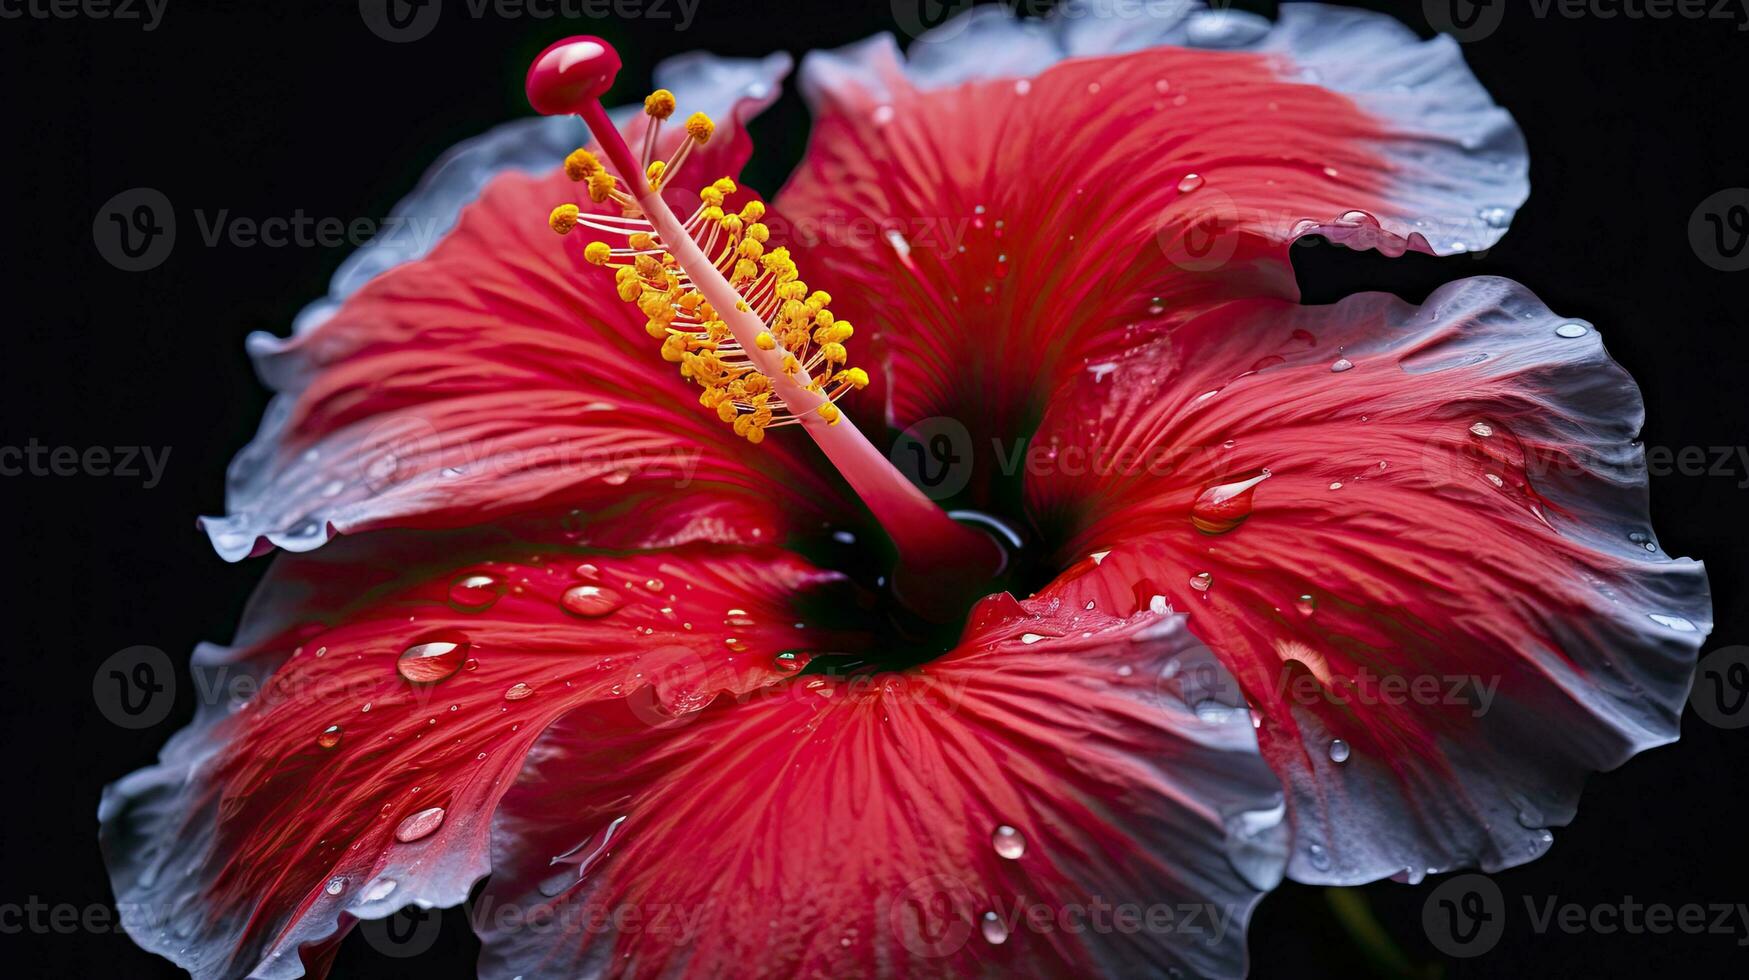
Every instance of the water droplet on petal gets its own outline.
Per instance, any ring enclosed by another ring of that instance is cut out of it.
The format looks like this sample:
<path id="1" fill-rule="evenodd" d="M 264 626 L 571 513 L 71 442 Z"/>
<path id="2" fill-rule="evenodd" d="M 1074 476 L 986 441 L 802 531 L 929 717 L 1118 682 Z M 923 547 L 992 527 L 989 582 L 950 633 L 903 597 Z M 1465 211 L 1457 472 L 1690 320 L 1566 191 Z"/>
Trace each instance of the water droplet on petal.
<path id="1" fill-rule="evenodd" d="M 1348 371 L 1354 367 L 1353 363 L 1347 358 L 1339 358 L 1330 365 L 1330 371 L 1334 373 L 1340 373 Z"/>
<path id="2" fill-rule="evenodd" d="M 1255 476 L 1214 485 L 1203 490 L 1196 499 L 1191 509 L 1191 518 L 1195 527 L 1203 533 L 1213 535 L 1222 534 L 1233 530 L 1252 513 L 1254 488 L 1272 475 L 1265 470 Z"/>
<path id="3" fill-rule="evenodd" d="M 506 690 L 503 696 L 504 700 L 511 701 L 518 701 L 526 698 L 534 693 L 533 689 L 525 683 L 519 682 Z"/>
<path id="4" fill-rule="evenodd" d="M 1199 592 L 1206 592 L 1212 584 L 1212 575 L 1208 572 L 1204 571 L 1197 573 L 1190 578 L 1189 583 L 1190 587 Z"/>
<path id="5" fill-rule="evenodd" d="M 1650 614 L 1649 618 L 1663 626 L 1682 632 L 1694 632 L 1698 629 L 1692 622 L 1685 618 L 1678 616 L 1658 614 Z"/>
<path id="6" fill-rule="evenodd" d="M 1332 741 L 1329 747 L 1329 756 L 1332 761 L 1340 764 L 1344 762 L 1350 757 L 1351 751 L 1349 745 L 1340 738 Z"/>
<path id="7" fill-rule="evenodd" d="M 987 911 L 981 918 L 980 929 L 985 940 L 993 945 L 1000 945 L 1008 939 L 1009 934 L 1006 926 L 994 911 Z"/>
<path id="8" fill-rule="evenodd" d="M 316 742 L 320 748 L 331 749 L 340 744 L 343 736 L 343 731 L 340 725 L 330 725 L 317 736 Z"/>
<path id="9" fill-rule="evenodd" d="M 456 578 L 449 587 L 448 600 L 450 605 L 457 610 L 467 612 L 480 612 L 493 605 L 505 591 L 505 585 L 495 577 L 481 573 L 469 573 Z"/>
<path id="10" fill-rule="evenodd" d="M 366 888 L 360 897 L 361 901 L 368 903 L 375 902 L 385 898 L 396 889 L 397 884 L 393 879 L 383 878 L 376 881 Z"/>
<path id="11" fill-rule="evenodd" d="M 1327 870 L 1331 864 L 1330 858 L 1325 848 L 1316 843 L 1311 843 L 1307 849 L 1308 856 L 1312 865 L 1319 870 Z"/>
<path id="12" fill-rule="evenodd" d="M 325 890 L 328 895 L 339 895 L 344 889 L 346 882 L 344 876 L 334 876 L 326 883 Z"/>
<path id="13" fill-rule="evenodd" d="M 1469 426 L 1469 431 L 1476 436 L 1485 438 L 1490 437 L 1494 434 L 1494 429 L 1488 422 L 1479 421 Z"/>
<path id="14" fill-rule="evenodd" d="M 1022 643 L 1028 645 L 1034 644 L 1044 639 L 1044 636 L 1034 633 L 1025 633 L 1020 638 Z"/>
<path id="15" fill-rule="evenodd" d="M 811 655 L 801 651 L 786 651 L 775 655 L 774 662 L 776 669 L 784 673 L 796 673 L 803 669 L 811 659 Z"/>
<path id="16" fill-rule="evenodd" d="M 428 684 L 440 682 L 456 673 L 466 658 L 470 645 L 465 635 L 458 631 L 448 630 L 424 636 L 403 651 L 397 661 L 396 668 L 399 675 L 411 683 Z"/>
<path id="17" fill-rule="evenodd" d="M 401 822 L 395 832 L 396 839 L 401 842 L 411 842 L 428 836 L 436 831 L 443 821 L 445 814 L 444 807 L 430 807 L 410 815 Z"/>
<path id="18" fill-rule="evenodd" d="M 1204 185 L 1204 179 L 1201 175 L 1194 173 L 1190 173 L 1181 178 L 1176 188 L 1182 193 L 1189 193 L 1194 191 Z"/>
<path id="19" fill-rule="evenodd" d="M 1016 860 L 1024 855 L 1026 846 L 1025 840 L 1022 834 L 1011 826 L 1001 825 L 996 828 L 992 837 L 992 843 L 995 851 L 1000 857 L 1010 860 Z"/>
<path id="20" fill-rule="evenodd" d="M 1307 594 L 1302 594 L 1295 601 L 1295 607 L 1297 612 L 1304 617 L 1308 617 L 1314 614 L 1316 609 L 1316 601 L 1313 595 Z"/>
<path id="21" fill-rule="evenodd" d="M 1574 322 L 1570 322 L 1558 326 L 1555 332 L 1557 336 L 1568 339 L 1578 338 L 1584 336 L 1588 333 L 1588 329 L 1585 325 Z"/>
<path id="22" fill-rule="evenodd" d="M 570 614 L 587 618 L 604 616 L 618 609 L 622 604 L 621 598 L 615 591 L 596 585 L 584 584 L 571 587 L 562 594 L 560 601 L 561 607 Z"/>
<path id="23" fill-rule="evenodd" d="M 1025 95 L 1029 93 L 1031 88 L 1031 82 L 1027 79 L 1021 79 L 1015 82 L 1014 89 L 1017 95 Z"/>

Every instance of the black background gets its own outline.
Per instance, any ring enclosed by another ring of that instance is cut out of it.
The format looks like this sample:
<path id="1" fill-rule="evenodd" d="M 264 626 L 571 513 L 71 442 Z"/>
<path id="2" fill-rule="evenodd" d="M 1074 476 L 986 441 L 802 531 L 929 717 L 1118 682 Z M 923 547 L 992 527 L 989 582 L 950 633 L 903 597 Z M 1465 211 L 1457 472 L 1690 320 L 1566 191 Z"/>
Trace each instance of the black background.
<path id="1" fill-rule="evenodd" d="M 689 31 L 667 18 L 624 23 L 468 16 L 464 0 L 449 0 L 433 33 L 413 43 L 390 44 L 369 31 L 353 3 L 168 3 L 161 25 L 83 18 L 0 19 L 5 247 L 0 445 L 172 447 L 161 485 L 121 478 L 1 477 L 6 604 L 0 668 L 5 750 L 0 904 L 103 905 L 112 901 L 96 846 L 95 807 L 101 785 L 146 764 L 193 710 L 185 659 L 195 641 L 227 639 L 263 561 L 226 566 L 192 525 L 196 514 L 222 512 L 223 466 L 252 433 L 266 400 L 241 351 L 248 330 L 285 331 L 296 309 L 321 292 L 347 249 L 206 247 L 191 214 L 381 218 L 443 148 L 505 119 L 526 114 L 520 75 L 534 52 L 565 33 L 604 33 L 626 57 L 621 93 L 642 95 L 655 60 L 694 47 L 745 55 L 846 44 L 938 5 L 702 1 Z M 1741 97 L 1749 61 L 1749 21 L 1544 16 L 1515 1 L 1494 35 L 1465 46 L 1475 71 L 1528 135 L 1534 194 L 1503 242 L 1482 258 L 1390 260 L 1317 246 L 1295 250 L 1307 301 L 1327 302 L 1354 290 L 1385 288 L 1417 302 L 1438 283 L 1483 272 L 1519 278 L 1555 310 L 1594 322 L 1646 393 L 1648 446 L 1740 446 L 1746 442 L 1744 331 L 1749 327 L 1749 274 L 1712 271 L 1688 244 L 1689 215 L 1714 191 L 1749 185 L 1749 111 Z M 1681 741 L 1591 780 L 1577 819 L 1540 862 L 1496 876 L 1513 913 L 1503 941 L 1486 957 L 1447 964 L 1449 976 L 1745 972 L 1748 935 L 1536 935 L 1523 915 L 1522 895 L 1551 896 L 1581 904 L 1749 902 L 1742 811 L 1749 770 L 1738 763 L 1749 733 L 1719 730 L 1687 712 Z M 1667 551 L 1708 561 L 1718 624 L 1707 650 L 1745 641 L 1746 469 L 1740 459 L 1728 475 L 1654 477 L 1654 524 Z M 1250 933 L 1255 975 L 1356 975 L 1368 968 L 1316 889 L 1288 885 L 1263 901 Z M 110 653 L 139 643 L 164 648 L 178 664 L 179 702 L 169 720 L 138 734 L 110 725 L 92 704 L 92 671 Z M 182 221 L 176 250 L 159 268 L 132 274 L 107 265 L 93 244 L 92 217 L 113 194 L 141 185 L 165 192 Z M 0 961 L 10 973 L 175 975 L 115 931 L 0 934 Z M 477 945 L 453 916 L 425 955 L 387 960 L 354 935 L 341 953 L 335 975 L 471 976 Z M 758 152 L 745 182 L 770 194 L 804 147 L 807 114 L 793 91 L 754 126 Z M 1440 960 L 1419 924 L 1426 890 L 1385 882 L 1362 889 L 1386 929 L 1419 964 Z M 1374 3 L 1415 25 L 1425 30 L 1421 4 Z"/>

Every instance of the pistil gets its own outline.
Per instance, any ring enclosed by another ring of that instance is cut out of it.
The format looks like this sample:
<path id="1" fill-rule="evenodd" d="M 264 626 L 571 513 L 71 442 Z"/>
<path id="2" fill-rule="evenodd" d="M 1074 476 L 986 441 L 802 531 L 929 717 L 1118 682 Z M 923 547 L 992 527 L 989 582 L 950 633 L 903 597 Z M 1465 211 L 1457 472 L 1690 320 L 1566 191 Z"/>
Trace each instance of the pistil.
<path id="1" fill-rule="evenodd" d="M 723 196 L 736 188 L 726 177 L 702 191 L 700 210 L 683 222 L 661 196 L 695 146 L 706 143 L 715 130 L 711 120 L 697 113 L 686 122 L 686 138 L 670 161 L 654 160 L 660 126 L 675 109 L 672 95 L 660 90 L 645 101 L 648 123 L 641 155 L 635 156 L 599 102 L 621 67 L 618 56 L 604 40 L 579 36 L 555 43 L 534 60 L 526 83 L 531 104 L 541 113 L 580 115 L 604 152 L 618 180 L 582 149 L 565 161 L 568 174 L 588 187 L 592 201 L 617 203 L 621 216 L 586 214 L 573 204 L 560 205 L 548 219 L 563 234 L 581 226 L 627 239 L 624 248 L 596 241 L 584 251 L 589 262 L 614 267 L 620 295 L 649 315 L 649 333 L 663 340 L 662 354 L 705 389 L 700 399 L 752 444 L 763 441 L 766 429 L 800 422 L 895 543 L 901 565 L 893 577 L 902 599 L 922 612 L 951 616 L 964 609 L 957 585 L 974 591 L 996 574 L 1004 560 L 998 545 L 985 532 L 954 521 L 905 478 L 833 402 L 869 380 L 860 369 L 842 367 L 852 329 L 826 309 L 830 296 L 806 292 L 786 249 L 765 250 L 764 205 L 754 200 L 737 215 L 723 212 Z"/>

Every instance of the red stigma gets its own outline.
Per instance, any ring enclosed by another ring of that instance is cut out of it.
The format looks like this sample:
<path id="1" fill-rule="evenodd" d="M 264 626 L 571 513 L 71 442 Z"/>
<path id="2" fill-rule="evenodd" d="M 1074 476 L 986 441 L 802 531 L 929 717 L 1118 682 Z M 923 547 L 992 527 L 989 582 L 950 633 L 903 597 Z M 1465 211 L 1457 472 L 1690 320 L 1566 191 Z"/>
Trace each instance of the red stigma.
<path id="1" fill-rule="evenodd" d="M 562 115 L 578 113 L 588 104 L 600 98 L 612 85 L 621 67 L 621 59 L 611 45 L 599 37 L 580 35 L 563 39 L 547 47 L 533 61 L 526 78 L 526 93 L 531 106 L 543 115 Z"/>

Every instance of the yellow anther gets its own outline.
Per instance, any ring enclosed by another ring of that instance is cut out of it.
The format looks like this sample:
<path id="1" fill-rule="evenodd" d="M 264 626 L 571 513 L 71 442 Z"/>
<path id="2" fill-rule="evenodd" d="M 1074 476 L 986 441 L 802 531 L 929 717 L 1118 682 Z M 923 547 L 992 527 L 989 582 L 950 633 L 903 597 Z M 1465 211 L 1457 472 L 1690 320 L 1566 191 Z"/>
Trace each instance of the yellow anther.
<path id="1" fill-rule="evenodd" d="M 682 361 L 684 356 L 688 351 L 688 345 L 686 336 L 682 334 L 669 334 L 662 347 L 661 352 L 663 359 L 675 364 Z"/>
<path id="2" fill-rule="evenodd" d="M 591 200 L 598 203 L 606 201 L 615 188 L 615 178 L 604 170 L 598 170 L 588 176 L 588 187 Z"/>
<path id="3" fill-rule="evenodd" d="M 644 105 L 646 114 L 658 120 L 666 120 L 675 112 L 676 103 L 675 97 L 671 91 L 664 89 L 658 89 L 645 98 Z"/>
<path id="4" fill-rule="evenodd" d="M 564 165 L 565 172 L 571 180 L 580 182 L 603 169 L 601 165 L 593 153 L 585 149 L 579 148 L 567 156 Z"/>
<path id="5" fill-rule="evenodd" d="M 661 358 L 676 365 L 681 377 L 700 386 L 699 404 L 732 426 L 737 435 L 757 445 L 770 425 L 808 421 L 807 410 L 790 405 L 789 397 L 829 396 L 811 410 L 830 426 L 844 417 L 829 397 L 870 384 L 866 370 L 845 367 L 852 326 L 825 309 L 832 299 L 826 292 L 808 290 L 787 247 L 772 247 L 764 202 L 748 201 L 736 212 L 724 210 L 727 196 L 739 191 L 733 179 L 721 178 L 699 192 L 701 208 L 686 230 L 693 242 L 715 257 L 714 268 L 686 268 L 668 251 L 637 203 L 589 150 L 578 149 L 566 157 L 564 170 L 571 179 L 586 183 L 592 201 L 613 201 L 621 216 L 613 227 L 626 237 L 626 247 L 591 240 L 582 251 L 587 263 L 613 268 L 615 292 L 645 315 L 647 335 L 660 342 Z M 695 285 L 693 275 L 717 275 L 726 263 L 736 311 L 761 321 L 745 351 L 736 335 Z M 573 203 L 553 209 L 548 222 L 557 233 L 567 233 L 583 223 L 601 224 Z M 673 113 L 673 95 L 661 90 L 646 100 L 646 111 L 658 120 Z M 713 137 L 714 125 L 707 116 L 696 114 L 687 120 L 688 135 L 701 144 Z M 656 190 L 670 174 L 672 163 L 650 162 L 642 176 Z M 762 365 L 778 362 L 770 376 L 755 367 L 750 354 Z"/>
<path id="6" fill-rule="evenodd" d="M 550 213 L 548 223 L 550 228 L 555 232 L 561 235 L 567 234 L 578 224 L 580 211 L 577 205 L 566 203 L 558 206 Z"/>
<path id="7" fill-rule="evenodd" d="M 687 119 L 685 126 L 686 131 L 693 140 L 701 145 L 707 143 L 714 133 L 714 123 L 709 116 L 701 112 L 696 112 Z"/>

